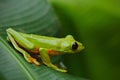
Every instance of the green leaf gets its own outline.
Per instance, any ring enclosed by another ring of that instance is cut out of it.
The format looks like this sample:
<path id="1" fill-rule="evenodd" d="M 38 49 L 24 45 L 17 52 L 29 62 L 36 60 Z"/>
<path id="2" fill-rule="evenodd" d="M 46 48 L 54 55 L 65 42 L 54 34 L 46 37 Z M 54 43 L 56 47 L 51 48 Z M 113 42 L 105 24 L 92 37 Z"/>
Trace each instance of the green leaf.
<path id="1" fill-rule="evenodd" d="M 6 37 L 7 37 L 6 30 L 7 28 L 11 27 L 19 31 L 27 33 L 32 33 L 44 35 L 55 36 L 59 37 L 60 33 L 59 29 L 60 29 L 59 23 L 57 18 L 49 4 L 44 0 L 0 0 L 0 79 L 3 80 L 41 80 L 39 79 L 46 80 L 87 80 L 82 78 L 69 75 L 70 74 L 58 72 L 44 65 L 38 66 L 26 62 L 22 55 L 20 54 L 7 42 Z"/>

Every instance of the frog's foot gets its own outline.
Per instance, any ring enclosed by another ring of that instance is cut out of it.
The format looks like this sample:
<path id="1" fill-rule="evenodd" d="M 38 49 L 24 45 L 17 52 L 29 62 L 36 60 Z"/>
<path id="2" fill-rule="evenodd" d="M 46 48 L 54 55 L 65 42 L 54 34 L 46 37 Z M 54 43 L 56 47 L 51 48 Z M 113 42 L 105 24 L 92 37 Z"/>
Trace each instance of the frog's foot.
<path id="1" fill-rule="evenodd" d="M 67 72 L 67 70 L 58 68 L 58 67 L 52 64 L 46 64 L 47 66 L 52 68 L 58 71 L 63 72 Z"/>
<path id="2" fill-rule="evenodd" d="M 33 63 L 37 65 L 40 65 L 40 62 L 39 62 L 34 58 L 30 56 L 24 56 L 26 60 L 30 63 Z"/>
<path id="3" fill-rule="evenodd" d="M 40 64 L 35 58 L 31 57 L 28 59 L 33 63 L 37 65 L 41 65 Z"/>

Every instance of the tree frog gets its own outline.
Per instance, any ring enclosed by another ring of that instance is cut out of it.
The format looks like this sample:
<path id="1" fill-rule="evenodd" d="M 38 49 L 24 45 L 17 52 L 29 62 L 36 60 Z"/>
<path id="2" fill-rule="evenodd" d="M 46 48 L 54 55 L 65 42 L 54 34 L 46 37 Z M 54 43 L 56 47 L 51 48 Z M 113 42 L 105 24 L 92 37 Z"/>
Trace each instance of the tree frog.
<path id="1" fill-rule="evenodd" d="M 27 62 L 37 64 L 35 65 L 40 65 L 40 62 L 36 61 L 38 60 L 34 58 L 28 53 L 37 54 L 39 54 L 42 61 L 45 65 L 54 69 L 61 72 L 66 72 L 67 70 L 59 68 L 53 64 L 52 63 L 50 60 L 49 54 L 50 55 L 59 55 L 67 53 L 68 54 L 73 54 L 80 51 L 84 49 L 84 46 L 79 42 L 74 39 L 72 35 L 68 35 L 64 38 L 60 38 L 50 37 L 38 35 L 33 34 L 29 34 L 18 32 L 11 28 L 9 28 L 6 30 L 8 37 L 7 35 L 7 40 L 11 42 L 14 48 L 18 51 L 23 54 L 24 57 Z"/>

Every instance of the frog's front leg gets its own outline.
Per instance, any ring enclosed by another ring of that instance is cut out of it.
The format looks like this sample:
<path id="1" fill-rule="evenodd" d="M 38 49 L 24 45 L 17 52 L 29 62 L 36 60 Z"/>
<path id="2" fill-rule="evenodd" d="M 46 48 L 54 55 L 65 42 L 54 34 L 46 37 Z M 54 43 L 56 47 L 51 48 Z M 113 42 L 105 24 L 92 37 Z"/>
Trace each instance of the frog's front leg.
<path id="1" fill-rule="evenodd" d="M 48 54 L 48 50 L 44 48 L 40 48 L 39 51 L 41 58 L 44 64 L 47 65 L 47 66 L 52 68 L 58 71 L 63 72 L 68 72 L 66 70 L 62 69 L 59 68 L 51 63 L 50 58 Z"/>
<path id="2" fill-rule="evenodd" d="M 18 46 L 18 45 L 12 36 L 8 33 L 8 35 L 7 39 L 11 42 L 15 49 L 19 51 L 19 52 L 23 54 L 24 58 L 30 63 L 35 63 L 36 65 L 40 65 L 40 64 L 35 58 L 31 57 L 29 53 L 28 53 L 24 50 Z"/>

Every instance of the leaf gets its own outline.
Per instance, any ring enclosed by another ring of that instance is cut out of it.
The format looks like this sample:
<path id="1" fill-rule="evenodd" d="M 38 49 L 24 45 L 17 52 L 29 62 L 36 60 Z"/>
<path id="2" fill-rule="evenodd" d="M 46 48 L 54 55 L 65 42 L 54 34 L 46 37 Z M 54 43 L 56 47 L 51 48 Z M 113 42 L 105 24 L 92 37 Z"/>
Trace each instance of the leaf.
<path id="1" fill-rule="evenodd" d="M 6 39 L 7 35 L 5 30 L 10 27 L 11 27 L 19 31 L 27 33 L 32 33 L 44 35 L 55 36 L 59 37 L 59 33 L 60 25 L 56 16 L 48 3 L 44 0 L 0 0 L 0 79 L 5 80 L 41 80 L 39 79 L 46 80 L 87 80 L 82 78 L 69 75 L 69 74 L 58 72 L 44 65 L 39 66 L 33 65 L 35 64 L 30 64 L 24 60 L 23 56 L 16 51 L 7 41 Z"/>

